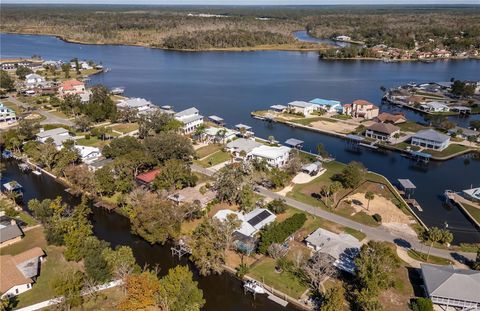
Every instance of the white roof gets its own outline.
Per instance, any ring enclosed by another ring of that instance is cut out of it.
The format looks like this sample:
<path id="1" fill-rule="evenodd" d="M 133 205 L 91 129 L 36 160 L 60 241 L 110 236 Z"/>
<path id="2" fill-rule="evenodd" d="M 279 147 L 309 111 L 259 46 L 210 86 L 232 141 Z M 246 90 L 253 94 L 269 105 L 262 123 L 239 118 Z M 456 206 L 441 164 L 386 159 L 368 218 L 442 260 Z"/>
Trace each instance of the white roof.
<path id="1" fill-rule="evenodd" d="M 219 131 L 225 130 L 225 137 L 228 137 L 236 135 L 237 132 L 226 128 L 210 127 L 206 129 L 205 130 L 205 134 L 209 136 L 217 136 Z"/>
<path id="2" fill-rule="evenodd" d="M 205 118 L 201 115 L 188 115 L 190 116 L 185 116 L 177 119 L 179 120 L 183 123 L 185 124 L 198 120 Z"/>
<path id="3" fill-rule="evenodd" d="M 310 107 L 316 105 L 314 104 L 309 102 L 301 101 L 293 101 L 289 103 L 288 102 L 288 106 L 292 106 L 302 108 Z"/>
<path id="4" fill-rule="evenodd" d="M 250 154 L 255 156 L 274 160 L 285 155 L 285 154 L 290 152 L 291 148 L 284 146 L 277 147 L 273 146 L 269 146 L 261 145 L 261 146 L 254 148 L 250 153 Z"/>
<path id="5" fill-rule="evenodd" d="M 242 214 L 242 213 L 224 209 L 225 210 L 220 210 L 213 216 L 222 221 L 226 220 L 228 215 L 235 214 L 241 222 L 240 228 L 236 231 L 246 236 L 252 236 L 262 228 L 268 224 L 272 223 L 276 218 L 276 217 L 273 213 L 266 209 L 258 208 L 247 214 Z"/>
<path id="6" fill-rule="evenodd" d="M 229 210 L 220 210 L 213 216 L 216 218 L 222 221 L 226 220 L 228 215 L 233 214 L 237 215 L 238 219 L 241 221 L 241 225 L 239 229 L 237 230 L 236 231 L 246 236 L 250 236 L 254 235 L 257 230 L 251 225 L 247 222 L 245 221 L 244 217 L 245 216 L 240 213 Z"/>
<path id="7" fill-rule="evenodd" d="M 431 107 L 432 108 L 442 108 L 440 109 L 448 108 L 448 107 L 445 103 L 434 101 L 430 102 L 429 102 L 424 105 Z"/>
<path id="8" fill-rule="evenodd" d="M 254 148 L 261 146 L 262 144 L 257 142 L 254 140 L 242 138 L 240 138 L 228 143 L 226 146 L 229 149 L 233 149 L 238 152 L 239 152 L 243 151 L 247 153 L 251 152 Z"/>
<path id="9" fill-rule="evenodd" d="M 199 111 L 197 108 L 193 107 L 186 109 L 179 112 L 175 113 L 175 117 L 178 118 L 182 118 L 193 115 L 198 115 Z"/>
<path id="10" fill-rule="evenodd" d="M 149 101 L 143 98 L 131 98 L 123 100 L 117 104 L 118 107 L 125 108 L 138 108 L 151 105 L 153 104 Z"/>
<path id="11" fill-rule="evenodd" d="M 318 228 L 305 239 L 305 241 L 319 248 L 321 252 L 327 253 L 336 259 L 339 259 L 344 252 L 348 249 L 353 248 L 360 248 L 361 244 L 356 238 L 348 234 L 343 233 L 339 234 L 320 228 Z"/>
<path id="12" fill-rule="evenodd" d="M 100 154 L 100 149 L 96 147 L 87 146 L 79 145 L 75 145 L 74 147 L 79 153 L 82 158 L 86 158 L 87 157 L 91 154 L 93 153 L 97 153 Z"/>
<path id="13" fill-rule="evenodd" d="M 31 79 L 38 79 L 42 80 L 45 79 L 41 76 L 37 74 L 31 73 L 33 74 L 29 74 L 24 77 L 28 80 Z"/>
<path id="14" fill-rule="evenodd" d="M 59 135 L 63 135 L 68 134 L 68 130 L 60 127 L 58 128 L 52 129 L 50 130 L 46 130 L 35 135 L 39 138 L 45 138 L 54 136 Z"/>

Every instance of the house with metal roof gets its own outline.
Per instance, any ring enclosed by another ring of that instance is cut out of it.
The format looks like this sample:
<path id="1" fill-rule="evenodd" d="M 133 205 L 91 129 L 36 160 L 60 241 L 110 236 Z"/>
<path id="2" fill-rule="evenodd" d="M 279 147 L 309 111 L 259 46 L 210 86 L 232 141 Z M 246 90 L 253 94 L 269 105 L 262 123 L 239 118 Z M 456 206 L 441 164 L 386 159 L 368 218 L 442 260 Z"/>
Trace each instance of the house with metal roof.
<path id="1" fill-rule="evenodd" d="M 453 308 L 457 310 L 480 310 L 480 271 L 462 269 L 458 269 L 452 266 L 440 266 L 428 264 L 421 264 L 421 271 L 425 289 L 426 295 L 432 300 L 433 304 L 439 305 L 446 310 L 451 310 L 448 308 Z"/>
<path id="2" fill-rule="evenodd" d="M 448 147 L 450 140 L 450 136 L 443 134 L 432 129 L 428 129 L 426 130 L 422 130 L 418 132 L 411 137 L 411 145 L 441 151 Z"/>
<path id="3" fill-rule="evenodd" d="M 390 141 L 395 135 L 400 133 L 400 128 L 392 124 L 388 123 L 375 123 L 366 128 L 365 135 L 365 136 L 369 138 L 372 138 L 377 140 L 386 141 Z"/>
<path id="4" fill-rule="evenodd" d="M 203 134 L 203 139 L 208 142 L 219 143 L 224 143 L 229 142 L 233 140 L 237 137 L 237 131 L 235 131 L 225 128 L 214 127 L 210 127 L 206 129 L 205 130 Z"/>
<path id="5" fill-rule="evenodd" d="M 319 106 L 315 104 L 310 102 L 300 101 L 293 101 L 289 103 L 288 102 L 287 106 L 292 112 L 302 114 L 305 116 L 309 116 L 311 114 L 315 111 L 319 109 Z"/>
<path id="6" fill-rule="evenodd" d="M 204 123 L 204 118 L 203 116 L 199 114 L 199 110 L 194 107 L 192 107 L 176 113 L 175 112 L 174 118 L 183 123 L 183 130 L 184 134 L 189 134 L 193 133 L 196 129 Z"/>
<path id="7" fill-rule="evenodd" d="M 242 155 L 240 154 L 248 155 L 253 149 L 262 145 L 262 144 L 255 141 L 255 140 L 243 138 L 240 138 L 227 143 L 226 147 L 227 151 L 231 152 L 234 156 L 239 157 Z"/>
<path id="8" fill-rule="evenodd" d="M 264 227 L 269 224 L 276 220 L 276 216 L 272 212 L 267 209 L 262 208 L 258 208 L 246 214 L 240 212 L 236 212 L 231 210 L 219 210 L 213 217 L 223 221 L 227 219 L 228 215 L 234 214 L 241 222 L 240 228 L 235 231 L 244 236 L 251 237 L 253 236 Z"/>
<path id="9" fill-rule="evenodd" d="M 316 98 L 309 101 L 312 103 L 316 105 L 321 109 L 326 111 L 327 112 L 336 112 L 341 113 L 343 109 L 343 108 L 340 101 Z"/>
<path id="10" fill-rule="evenodd" d="M 432 112 L 447 112 L 451 109 L 444 103 L 435 101 L 433 101 L 421 105 L 420 108 L 425 111 Z"/>
<path id="11" fill-rule="evenodd" d="M 143 98 L 126 98 L 128 99 L 121 100 L 116 106 L 120 109 L 133 109 L 140 113 L 141 112 L 146 112 L 152 110 L 156 108 L 151 102 Z"/>
<path id="12" fill-rule="evenodd" d="M 247 159 L 253 159 L 266 160 L 267 164 L 273 167 L 280 167 L 284 166 L 288 162 L 290 154 L 291 148 L 284 146 L 271 146 L 261 145 L 251 150 L 251 152 L 247 155 Z"/>
<path id="13" fill-rule="evenodd" d="M 23 231 L 14 219 L 9 220 L 8 218 L 6 219 L 1 221 L 0 224 L 0 247 L 3 247 L 17 242 L 21 240 L 24 235 Z"/>
<path id="14" fill-rule="evenodd" d="M 16 121 L 17 117 L 16 116 L 16 112 L 12 109 L 8 107 L 6 107 L 1 101 L 0 103 L 0 124 L 3 122 L 11 122 Z"/>

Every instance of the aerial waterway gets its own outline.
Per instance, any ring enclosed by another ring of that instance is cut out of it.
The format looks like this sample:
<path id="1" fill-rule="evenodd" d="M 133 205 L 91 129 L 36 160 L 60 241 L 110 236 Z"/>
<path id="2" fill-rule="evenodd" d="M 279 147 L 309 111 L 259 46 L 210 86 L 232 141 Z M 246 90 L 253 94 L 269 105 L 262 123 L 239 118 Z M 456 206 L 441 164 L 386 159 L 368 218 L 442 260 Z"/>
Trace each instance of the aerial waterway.
<path id="1" fill-rule="evenodd" d="M 266 108 L 274 104 L 284 104 L 294 100 L 309 100 L 316 97 L 339 100 L 345 103 L 358 99 L 365 99 L 377 104 L 385 111 L 398 110 L 402 108 L 381 105 L 382 87 L 388 88 L 412 82 L 450 81 L 452 77 L 463 80 L 479 80 L 480 60 L 445 60 L 427 64 L 418 62 L 385 63 L 376 61 L 321 61 L 315 52 L 264 51 L 260 52 L 177 52 L 139 47 L 104 45 L 88 45 L 68 43 L 51 36 L 1 34 L 0 55 L 5 57 L 41 55 L 44 59 L 69 60 L 75 57 L 94 60 L 111 69 L 108 73 L 92 77 L 91 84 L 101 83 L 111 88 L 120 85 L 125 86 L 125 96 L 146 98 L 158 105 L 171 105 L 177 110 L 195 106 L 206 116 L 215 114 L 224 118 L 228 126 L 242 123 L 252 126 L 256 135 L 265 138 L 271 135 L 281 142 L 292 137 L 304 140 L 306 151 L 314 151 L 317 143 L 323 143 L 328 151 L 341 162 L 360 161 L 369 169 L 384 175 L 393 182 L 400 178 L 409 178 L 417 187 L 414 197 L 424 210 L 417 213 L 428 226 L 447 226 L 454 234 L 456 242 L 480 242 L 480 234 L 457 208 L 446 206 L 442 195 L 446 189 L 461 190 L 480 185 L 480 161 L 467 155 L 443 162 L 432 161 L 427 165 L 419 165 L 393 152 L 380 152 L 366 149 L 356 153 L 346 150 L 344 140 L 280 124 L 272 124 L 250 118 L 250 112 Z M 474 115 L 467 118 L 449 117 L 463 127 L 474 119 L 480 119 L 480 115 Z M 424 116 L 409 110 L 402 110 L 409 119 L 422 122 Z"/>

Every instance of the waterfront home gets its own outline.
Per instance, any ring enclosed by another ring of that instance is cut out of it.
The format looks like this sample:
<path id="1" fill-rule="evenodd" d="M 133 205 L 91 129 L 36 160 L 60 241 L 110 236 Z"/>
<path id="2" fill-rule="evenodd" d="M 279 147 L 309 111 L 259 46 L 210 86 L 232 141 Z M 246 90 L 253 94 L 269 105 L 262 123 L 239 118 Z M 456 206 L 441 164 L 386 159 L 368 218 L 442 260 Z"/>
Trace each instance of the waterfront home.
<path id="1" fill-rule="evenodd" d="M 22 67 L 22 66 L 30 69 L 33 71 L 35 71 L 43 67 L 42 66 L 43 61 L 38 59 L 34 59 L 14 58 L 10 58 L 8 59 L 0 59 L 0 66 L 2 70 L 11 71 L 15 71 L 18 67 Z"/>
<path id="2" fill-rule="evenodd" d="M 371 138 L 378 140 L 385 141 L 389 141 L 393 138 L 398 134 L 399 136 L 400 132 L 400 128 L 392 124 L 388 123 L 375 123 L 367 127 L 365 134 L 366 137 Z"/>
<path id="3" fill-rule="evenodd" d="M 8 107 L 4 106 L 4 105 L 1 101 L 0 103 L 0 126 L 3 122 L 7 122 L 10 123 L 16 121 L 17 118 L 14 110 Z"/>
<path id="4" fill-rule="evenodd" d="M 288 110 L 293 113 L 300 114 L 306 117 L 310 115 L 315 111 L 319 109 L 319 106 L 315 104 L 310 102 L 300 101 L 294 101 L 287 104 Z"/>
<path id="5" fill-rule="evenodd" d="M 79 145 L 75 145 L 74 147 L 78 152 L 82 161 L 82 162 L 87 163 L 91 162 L 99 158 L 101 155 L 100 149 L 96 147 L 87 146 Z"/>
<path id="6" fill-rule="evenodd" d="M 262 145 L 255 148 L 253 148 L 247 156 L 247 159 L 253 159 L 264 160 L 269 165 L 273 167 L 283 167 L 288 162 L 290 154 L 291 148 L 284 146 L 275 147 L 277 146 L 270 146 Z"/>
<path id="7" fill-rule="evenodd" d="M 201 138 L 207 142 L 216 143 L 224 143 L 229 142 L 233 140 L 237 137 L 238 132 L 225 128 L 214 127 L 210 127 L 206 129 L 205 130 Z"/>
<path id="8" fill-rule="evenodd" d="M 59 96 L 63 98 L 68 95 L 78 95 L 84 92 L 85 92 L 85 83 L 74 79 L 71 80 L 69 80 L 62 82 L 59 88 Z"/>
<path id="9" fill-rule="evenodd" d="M 105 158 L 107 159 L 100 159 L 98 158 L 88 162 L 88 169 L 93 172 L 104 167 L 105 166 L 113 162 L 113 159 Z"/>
<path id="10" fill-rule="evenodd" d="M 267 209 L 262 208 L 258 208 L 246 214 L 225 209 L 223 210 L 219 210 L 213 217 L 218 219 L 222 221 L 225 221 L 229 215 L 236 215 L 238 219 L 241 223 L 240 228 L 235 231 L 244 236 L 248 237 L 252 237 L 264 227 L 269 224 L 276 220 L 276 216 L 272 212 Z"/>
<path id="11" fill-rule="evenodd" d="M 418 132 L 411 137 L 411 145 L 431 149 L 441 151 L 448 147 L 450 140 L 449 136 L 438 132 L 432 129 L 428 129 L 426 130 L 422 130 Z"/>
<path id="12" fill-rule="evenodd" d="M 382 112 L 376 117 L 374 119 L 375 122 L 383 123 L 398 124 L 405 123 L 407 120 L 405 116 L 403 114 L 399 113 L 393 114 L 385 112 Z"/>
<path id="13" fill-rule="evenodd" d="M 349 115 L 356 118 L 372 119 L 378 116 L 379 114 L 379 108 L 375 105 L 365 100 L 356 100 L 351 104 L 347 104 L 343 105 L 343 108 L 342 113 L 346 115 Z"/>
<path id="14" fill-rule="evenodd" d="M 340 102 L 340 101 L 316 98 L 309 101 L 312 103 L 316 105 L 321 109 L 327 112 L 334 112 L 341 113 L 343 108 Z"/>
<path id="15" fill-rule="evenodd" d="M 152 187 L 152 183 L 157 175 L 160 173 L 160 169 L 154 169 L 137 175 L 135 178 L 136 181 L 139 186 L 142 186 L 147 188 L 148 189 Z"/>
<path id="16" fill-rule="evenodd" d="M 342 35 L 338 35 L 340 36 L 336 36 L 335 39 L 335 40 L 340 41 L 351 41 L 351 37 L 350 36 Z"/>
<path id="17" fill-rule="evenodd" d="M 450 110 L 448 106 L 444 103 L 435 101 L 426 103 L 420 105 L 420 109 L 421 109 L 428 112 L 447 112 Z"/>
<path id="18" fill-rule="evenodd" d="M 179 205 L 184 204 L 200 204 L 201 208 L 205 208 L 216 196 L 215 192 L 207 188 L 204 192 L 199 189 L 205 186 L 203 184 L 199 184 L 194 187 L 187 187 L 176 191 L 172 194 L 167 197 L 169 199 Z"/>
<path id="19" fill-rule="evenodd" d="M 328 254 L 334 258 L 334 266 L 346 272 L 353 273 L 355 269 L 354 259 L 362 244 L 354 237 L 346 233 L 337 234 L 321 228 L 318 228 L 305 239 L 306 245 L 314 251 Z"/>
<path id="20" fill-rule="evenodd" d="M 120 109 L 130 109 L 135 110 L 137 111 L 137 115 L 142 113 L 146 113 L 156 108 L 151 102 L 143 98 L 128 98 L 120 101 L 116 106 Z"/>
<path id="21" fill-rule="evenodd" d="M 432 300 L 434 305 L 438 305 L 441 309 L 468 310 L 476 310 L 480 309 L 480 271 L 465 269 L 457 269 L 451 265 L 447 266 L 443 266 L 421 263 L 421 274 L 424 284 L 425 295 Z"/>
<path id="22" fill-rule="evenodd" d="M 44 84 L 46 82 L 43 76 L 33 73 L 25 76 L 25 86 L 28 88 L 33 88 L 40 85 Z"/>
<path id="23" fill-rule="evenodd" d="M 285 112 L 285 111 L 288 107 L 284 105 L 273 105 L 269 107 L 271 108 L 270 109 L 276 112 L 282 113 Z"/>
<path id="24" fill-rule="evenodd" d="M 46 253 L 39 247 L 35 247 L 21 253 L 14 255 L 6 255 L 0 256 L 0 286 L 1 298 L 8 297 L 12 297 L 18 295 L 31 289 L 33 284 L 40 273 L 40 266 Z"/>
<path id="25" fill-rule="evenodd" d="M 448 130 L 448 134 L 452 136 L 453 134 L 456 137 L 464 139 L 475 138 L 477 138 L 473 140 L 479 141 L 480 137 L 480 132 L 478 131 L 466 128 L 464 128 L 456 126 L 456 127 L 453 128 Z"/>
<path id="26" fill-rule="evenodd" d="M 14 219 L 10 219 L 2 216 L 2 218 L 0 221 L 0 248 L 9 245 L 13 244 L 20 241 L 24 235 L 23 231 Z"/>
<path id="27" fill-rule="evenodd" d="M 466 198 L 475 202 L 480 202 L 480 187 L 476 188 L 474 188 L 463 190 L 463 194 Z"/>
<path id="28" fill-rule="evenodd" d="M 66 129 L 60 127 L 55 129 L 47 130 L 46 131 L 42 128 L 41 128 L 39 133 L 36 134 L 37 140 L 38 141 L 42 143 L 46 143 L 48 139 L 52 139 L 54 143 L 58 150 L 59 150 L 63 147 L 63 143 L 69 140 L 73 139 L 73 138 Z"/>
<path id="29" fill-rule="evenodd" d="M 204 118 L 203 116 L 199 114 L 199 110 L 194 107 L 192 107 L 185 110 L 175 113 L 174 116 L 178 121 L 182 122 L 183 126 L 183 133 L 186 134 L 190 134 L 194 132 L 198 127 L 204 123 Z"/>
<path id="30" fill-rule="evenodd" d="M 231 153 L 236 157 L 240 157 L 242 158 L 247 156 L 253 149 L 257 147 L 262 146 L 262 144 L 257 142 L 252 139 L 240 138 L 227 143 L 226 147 L 227 151 Z"/>

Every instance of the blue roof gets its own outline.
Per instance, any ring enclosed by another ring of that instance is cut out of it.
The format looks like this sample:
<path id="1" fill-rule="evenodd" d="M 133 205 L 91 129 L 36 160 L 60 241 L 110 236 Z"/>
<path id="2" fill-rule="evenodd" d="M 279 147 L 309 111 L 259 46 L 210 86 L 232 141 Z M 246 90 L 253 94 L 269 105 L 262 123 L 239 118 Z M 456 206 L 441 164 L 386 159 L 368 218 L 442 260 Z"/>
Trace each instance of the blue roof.
<path id="1" fill-rule="evenodd" d="M 311 103 L 323 106 L 329 106 L 329 107 L 337 105 L 341 105 L 340 101 L 316 98 L 314 99 L 313 99 L 309 102 Z"/>

